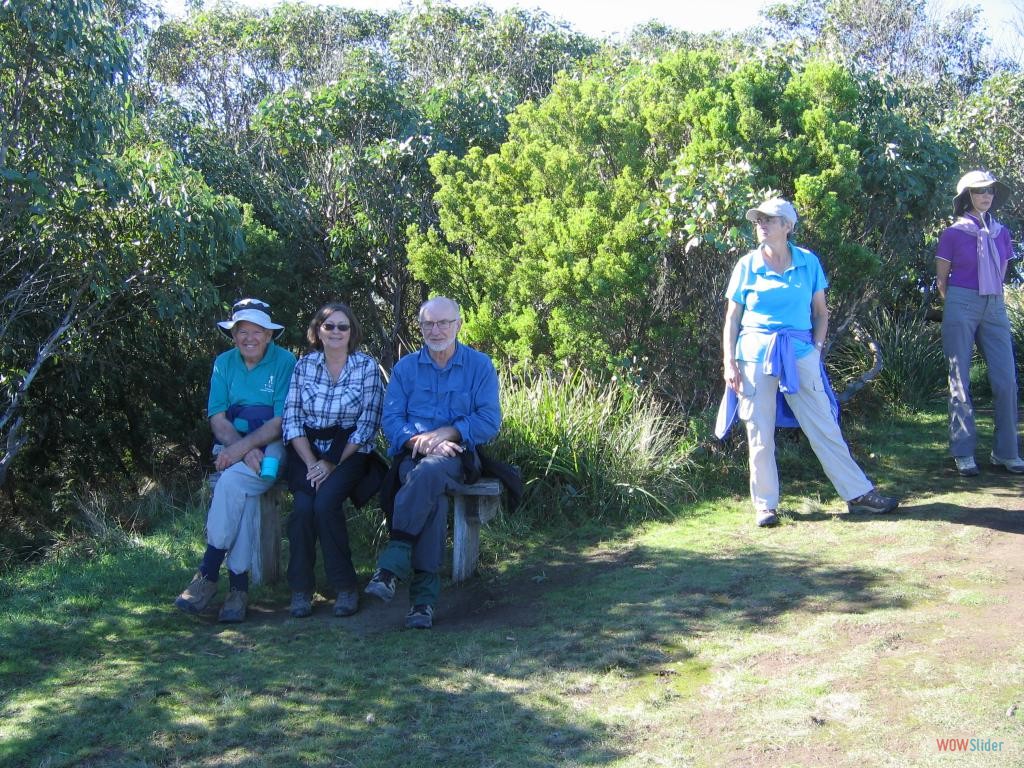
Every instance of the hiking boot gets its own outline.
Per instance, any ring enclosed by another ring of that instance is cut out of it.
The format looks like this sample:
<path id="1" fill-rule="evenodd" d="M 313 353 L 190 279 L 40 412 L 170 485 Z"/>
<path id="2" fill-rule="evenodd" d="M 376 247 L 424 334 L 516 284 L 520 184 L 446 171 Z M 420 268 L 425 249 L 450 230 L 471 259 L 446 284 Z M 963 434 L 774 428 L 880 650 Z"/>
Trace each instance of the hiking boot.
<path id="1" fill-rule="evenodd" d="M 779 521 L 776 510 L 770 509 L 772 510 L 756 510 L 756 522 L 758 527 L 771 527 L 777 525 Z"/>
<path id="2" fill-rule="evenodd" d="M 354 615 L 358 610 L 358 590 L 342 590 L 337 593 L 333 611 L 336 617 L 344 617 Z"/>
<path id="3" fill-rule="evenodd" d="M 365 593 L 373 595 L 385 602 L 390 602 L 395 595 L 397 579 L 393 573 L 384 569 L 377 569 L 367 585 L 365 589 Z"/>
<path id="4" fill-rule="evenodd" d="M 966 477 L 978 476 L 979 470 L 973 456 L 964 456 L 962 457 L 954 457 L 956 468 L 959 475 Z"/>
<path id="5" fill-rule="evenodd" d="M 312 594 L 305 592 L 293 592 L 291 597 L 290 612 L 291 616 L 297 618 L 302 618 L 310 616 L 312 612 Z"/>
<path id="6" fill-rule="evenodd" d="M 1024 460 L 1019 458 L 1009 459 L 1003 459 L 996 457 L 994 453 L 990 455 L 990 461 L 993 466 L 1001 466 L 1007 471 L 1014 474 L 1024 474 Z"/>
<path id="7" fill-rule="evenodd" d="M 230 590 L 228 596 L 219 612 L 218 621 L 222 623 L 239 623 L 245 621 L 248 597 L 247 592 L 239 590 Z"/>
<path id="8" fill-rule="evenodd" d="M 873 488 L 870 492 L 848 502 L 848 510 L 852 513 L 863 513 L 882 514 L 894 511 L 899 506 L 899 502 L 898 498 L 882 495 Z"/>
<path id="9" fill-rule="evenodd" d="M 205 610 L 217 592 L 217 582 L 209 580 L 203 573 L 197 572 L 192 581 L 175 600 L 175 606 L 186 613 L 199 614 Z"/>
<path id="10" fill-rule="evenodd" d="M 407 615 L 405 624 L 407 628 L 416 629 L 428 629 L 432 627 L 432 623 L 433 607 L 429 605 L 417 605 L 409 609 Z"/>

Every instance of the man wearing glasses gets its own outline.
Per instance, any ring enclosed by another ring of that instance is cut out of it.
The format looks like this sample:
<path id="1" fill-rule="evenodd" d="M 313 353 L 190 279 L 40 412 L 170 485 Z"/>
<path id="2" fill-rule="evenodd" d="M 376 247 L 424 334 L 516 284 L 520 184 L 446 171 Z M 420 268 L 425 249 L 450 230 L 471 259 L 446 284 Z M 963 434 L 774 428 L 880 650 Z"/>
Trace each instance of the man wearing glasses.
<path id="1" fill-rule="evenodd" d="M 387 602 L 394 597 L 397 581 L 410 581 L 410 609 L 405 620 L 407 628 L 430 628 L 440 589 L 440 570 L 444 553 L 448 504 L 445 491 L 464 480 L 464 458 L 474 457 L 475 449 L 496 437 L 501 421 L 498 378 L 490 357 L 456 341 L 461 324 L 459 305 L 449 298 L 435 297 L 420 306 L 419 323 L 425 347 L 406 355 L 395 365 L 385 395 L 382 424 L 400 485 L 394 498 L 390 540 L 378 560 L 378 568 L 365 590 Z"/>

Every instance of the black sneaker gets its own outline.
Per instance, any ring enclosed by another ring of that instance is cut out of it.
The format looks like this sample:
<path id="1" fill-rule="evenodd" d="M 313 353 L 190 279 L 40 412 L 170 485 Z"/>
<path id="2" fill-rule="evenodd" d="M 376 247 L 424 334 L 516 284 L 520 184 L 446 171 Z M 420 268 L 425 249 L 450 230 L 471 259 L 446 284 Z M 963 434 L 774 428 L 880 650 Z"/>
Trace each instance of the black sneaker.
<path id="1" fill-rule="evenodd" d="M 406 627 L 414 629 L 428 629 L 432 627 L 432 623 L 433 607 L 429 605 L 417 605 L 409 609 L 406 618 Z"/>
<path id="2" fill-rule="evenodd" d="M 385 602 L 390 602 L 395 595 L 397 578 L 394 574 L 385 569 L 377 569 L 364 590 L 368 594 L 373 595 Z"/>
<path id="3" fill-rule="evenodd" d="M 873 489 L 861 496 L 848 502 L 848 510 L 852 513 L 863 513 L 880 514 L 889 513 L 895 510 L 899 505 L 899 500 L 894 497 L 884 496 Z"/>
<path id="4" fill-rule="evenodd" d="M 971 477 L 979 475 L 979 470 L 973 456 L 964 456 L 962 457 L 954 457 L 955 464 L 958 474 L 964 477 Z"/>

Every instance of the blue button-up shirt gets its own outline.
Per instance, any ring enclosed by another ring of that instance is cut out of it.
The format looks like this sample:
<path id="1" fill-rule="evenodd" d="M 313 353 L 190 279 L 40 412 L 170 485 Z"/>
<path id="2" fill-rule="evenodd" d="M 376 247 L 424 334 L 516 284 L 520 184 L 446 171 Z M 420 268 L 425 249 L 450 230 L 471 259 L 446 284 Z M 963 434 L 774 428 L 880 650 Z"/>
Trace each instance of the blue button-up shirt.
<path id="1" fill-rule="evenodd" d="M 394 367 L 385 393 L 382 427 L 389 444 L 389 455 L 397 455 L 412 436 L 444 426 L 453 426 L 460 432 L 464 444 L 470 448 L 487 443 L 497 435 L 501 422 L 498 379 L 493 363 L 487 355 L 456 342 L 456 352 L 443 368 L 438 367 L 425 347 L 402 358 Z"/>

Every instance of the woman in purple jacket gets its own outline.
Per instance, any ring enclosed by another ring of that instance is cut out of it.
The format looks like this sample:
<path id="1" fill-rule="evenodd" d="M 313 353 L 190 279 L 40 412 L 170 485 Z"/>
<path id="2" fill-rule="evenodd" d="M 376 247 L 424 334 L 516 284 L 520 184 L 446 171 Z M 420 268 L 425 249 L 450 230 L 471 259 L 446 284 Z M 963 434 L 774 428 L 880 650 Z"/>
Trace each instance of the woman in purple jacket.
<path id="1" fill-rule="evenodd" d="M 1013 473 L 1024 473 L 1024 462 L 1020 458 L 1017 431 L 1017 388 L 1011 331 L 1003 297 L 1003 283 L 1011 253 L 1010 232 L 991 215 L 1009 197 L 1009 189 L 987 172 L 978 170 L 967 173 L 959 180 L 954 205 L 955 222 L 941 234 L 936 255 L 937 287 L 945 302 L 942 329 L 943 350 L 948 362 L 949 379 L 950 449 L 960 476 L 973 476 L 979 474 L 974 455 L 977 441 L 973 406 L 969 392 L 971 359 L 975 343 L 985 360 L 993 393 L 995 427 L 991 463 Z"/>

